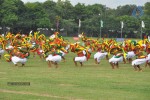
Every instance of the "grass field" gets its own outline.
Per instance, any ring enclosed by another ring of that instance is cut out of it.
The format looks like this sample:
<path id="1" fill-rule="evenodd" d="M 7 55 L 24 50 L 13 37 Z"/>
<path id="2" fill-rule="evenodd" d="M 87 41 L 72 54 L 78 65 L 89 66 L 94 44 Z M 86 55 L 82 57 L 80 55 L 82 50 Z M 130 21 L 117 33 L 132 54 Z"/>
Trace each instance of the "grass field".
<path id="1" fill-rule="evenodd" d="M 121 63 L 119 64 L 120 68 L 118 69 L 112 70 L 111 67 L 106 59 L 103 59 L 99 65 L 95 65 L 93 57 L 94 52 L 89 60 L 90 61 L 85 62 L 83 67 L 78 66 L 76 67 L 73 62 L 72 58 L 76 55 L 70 52 L 70 53 L 66 55 L 66 62 L 59 62 L 59 68 L 51 67 L 53 68 L 48 68 L 47 62 L 43 59 L 42 61 L 37 55 L 34 59 L 31 55 L 26 64 L 23 68 L 20 64 L 17 68 L 11 63 L 13 62 L 7 63 L 3 57 L 0 61 L 0 100 L 150 100 L 150 68 L 146 68 L 142 67 L 144 72 L 135 72 L 131 64 L 125 64 Z M 8 82 L 30 82 L 30 85 L 27 86 L 23 85 L 8 85 Z"/>

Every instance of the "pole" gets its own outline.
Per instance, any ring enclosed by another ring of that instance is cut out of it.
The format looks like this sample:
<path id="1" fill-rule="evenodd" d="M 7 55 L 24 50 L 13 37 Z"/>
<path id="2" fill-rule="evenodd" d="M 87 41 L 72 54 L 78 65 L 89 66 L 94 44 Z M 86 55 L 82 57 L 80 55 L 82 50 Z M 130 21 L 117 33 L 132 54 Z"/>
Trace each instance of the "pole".
<path id="1" fill-rule="evenodd" d="M 142 28 L 146 28 L 145 27 L 144 21 L 141 21 L 141 40 L 142 38 L 143 33 Z"/>
<path id="2" fill-rule="evenodd" d="M 79 19 L 78 31 L 78 36 L 80 32 L 81 23 L 81 20 Z"/>
<path id="3" fill-rule="evenodd" d="M 98 14 L 100 17 L 100 21 L 99 19 L 100 23 L 99 21 L 100 28 L 99 33 L 99 38 L 101 38 L 101 14 L 100 13 Z"/>
<path id="4" fill-rule="evenodd" d="M 122 37 L 122 27 L 121 29 L 121 39 Z"/>
<path id="5" fill-rule="evenodd" d="M 78 29 L 78 36 L 80 32 L 80 26 Z"/>
<path id="6" fill-rule="evenodd" d="M 141 40 L 142 38 L 142 26 L 141 28 Z"/>
<path id="7" fill-rule="evenodd" d="M 101 37 L 101 25 L 100 27 L 100 39 Z"/>
<path id="8" fill-rule="evenodd" d="M 121 21 L 121 39 L 122 37 L 122 33 L 124 25 L 123 21 Z"/>
<path id="9" fill-rule="evenodd" d="M 103 26 L 103 22 L 104 21 L 100 20 L 100 39 L 101 37 L 101 31 Z"/>

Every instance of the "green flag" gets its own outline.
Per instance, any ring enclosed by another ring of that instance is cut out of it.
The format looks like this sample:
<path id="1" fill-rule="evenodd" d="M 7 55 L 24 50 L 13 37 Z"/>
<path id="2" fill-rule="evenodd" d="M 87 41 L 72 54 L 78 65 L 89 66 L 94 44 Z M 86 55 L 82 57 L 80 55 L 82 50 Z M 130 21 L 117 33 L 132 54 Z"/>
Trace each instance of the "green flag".
<path id="1" fill-rule="evenodd" d="M 101 19 L 100 23 L 100 27 L 103 27 L 103 21 Z"/>

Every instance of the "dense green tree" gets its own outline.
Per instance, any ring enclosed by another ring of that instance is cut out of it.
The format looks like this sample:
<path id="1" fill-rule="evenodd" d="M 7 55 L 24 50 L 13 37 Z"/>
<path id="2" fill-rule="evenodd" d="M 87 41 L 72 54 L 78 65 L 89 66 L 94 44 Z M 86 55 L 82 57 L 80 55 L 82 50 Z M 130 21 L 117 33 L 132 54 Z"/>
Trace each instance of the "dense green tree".
<path id="1" fill-rule="evenodd" d="M 144 8 L 145 14 L 150 16 L 150 2 L 146 2 L 148 3 L 145 3 L 145 7 Z"/>
<path id="2" fill-rule="evenodd" d="M 98 16 L 99 16 L 99 13 L 102 17 L 104 14 L 103 15 L 104 11 L 104 6 L 100 4 L 96 4 L 92 5 L 87 5 L 86 7 L 86 11 L 87 17 L 91 17 L 95 15 Z"/>
<path id="3" fill-rule="evenodd" d="M 2 22 L 1 23 L 2 19 L 3 15 L 2 10 L 0 10 L 0 25 L 3 25 L 1 24 Z M 3 8 L 2 5 L 4 1 L 5 0 L 0 0 L 0 9 L 4 9 Z"/>
<path id="4" fill-rule="evenodd" d="M 134 5 L 130 5 L 118 6 L 117 9 L 113 9 L 109 8 L 105 5 L 99 4 L 87 5 L 80 3 L 77 4 L 73 6 L 70 2 L 69 0 L 57 0 L 59 1 L 55 2 L 52 0 L 48 0 L 42 3 L 40 2 L 30 2 L 24 3 L 20 0 L 0 0 L 0 26 L 3 27 L 11 27 L 11 28 L 14 33 L 18 32 L 27 33 L 31 30 L 37 30 L 37 28 L 46 28 L 50 29 L 53 28 L 58 30 L 56 31 L 61 31 L 59 30 L 63 28 L 65 33 L 69 36 L 73 35 L 77 35 L 79 27 L 78 28 L 79 22 L 79 18 L 81 21 L 80 33 L 84 32 L 89 36 L 99 36 L 100 30 L 100 20 L 104 21 L 103 22 L 102 32 L 102 36 L 106 35 L 110 37 L 120 37 L 120 32 L 121 26 L 120 21 L 124 21 L 123 35 L 124 33 L 123 37 L 126 35 L 131 36 L 131 34 L 135 37 L 133 33 L 137 32 L 136 35 L 137 37 L 140 36 L 141 25 L 141 21 L 143 21 L 145 25 L 145 27 L 141 29 L 144 33 L 148 34 L 150 31 L 150 2 L 145 3 L 145 4 L 142 8 L 145 14 L 137 18 L 133 16 L 132 15 L 133 10 L 138 6 Z"/>
<path id="5" fill-rule="evenodd" d="M 1 5 L 1 15 L 2 13 L 1 17 L 2 19 L 1 20 L 1 24 L 2 26 L 6 26 L 13 27 L 18 20 L 17 11 L 18 13 L 18 8 L 16 4 L 16 2 L 19 0 L 10 0 L 12 1 L 8 0 L 4 0 Z"/>
<path id="6" fill-rule="evenodd" d="M 136 5 L 126 5 L 122 6 L 118 6 L 116 10 L 116 16 L 122 16 L 126 15 L 131 16 L 134 9 L 135 9 Z"/>
<path id="7" fill-rule="evenodd" d="M 47 28 L 45 27 L 49 28 L 50 26 L 50 20 L 48 15 L 45 11 L 42 6 L 42 3 L 36 2 L 34 3 L 28 3 L 25 5 L 27 9 L 26 14 L 26 23 L 28 26 L 29 27 L 32 29 L 34 29 L 34 30 L 40 27 L 41 28 Z"/>
<path id="8" fill-rule="evenodd" d="M 71 4 L 69 0 L 65 0 L 63 3 L 62 8 L 62 12 L 63 12 L 61 16 L 62 16 L 63 19 L 73 19 L 75 15 L 74 12 L 74 8 L 72 4 Z"/>
<path id="9" fill-rule="evenodd" d="M 123 16 L 117 17 L 117 19 L 119 23 L 119 25 L 120 27 L 119 27 L 121 31 L 121 21 L 123 21 L 124 25 L 123 26 L 123 31 L 126 32 L 126 36 L 128 34 L 130 34 L 130 36 L 133 35 L 134 32 L 138 33 L 137 32 L 139 31 L 140 33 L 140 20 L 132 16 L 125 15 Z M 140 34 L 136 34 L 136 36 L 140 36 Z"/>
<path id="10" fill-rule="evenodd" d="M 76 16 L 75 15 L 76 18 L 74 19 L 84 19 L 85 17 L 86 15 L 87 17 L 86 12 L 86 8 L 85 4 L 77 3 L 79 4 L 75 5 L 74 10 L 74 12 Z"/>
<path id="11" fill-rule="evenodd" d="M 48 0 L 43 3 L 43 7 L 46 13 L 47 14 L 50 21 L 51 26 L 49 26 L 49 28 L 53 27 L 53 29 L 56 25 L 55 26 L 56 22 L 55 20 L 57 15 L 58 15 L 56 9 L 56 2 L 55 2 L 51 0 Z"/>
<path id="12" fill-rule="evenodd" d="M 64 29 L 64 32 L 68 35 L 66 36 L 70 36 L 74 34 L 75 35 L 78 35 L 76 33 L 78 32 L 77 31 L 78 28 L 76 23 L 74 23 L 74 19 L 67 19 L 69 20 L 63 19 L 62 22 L 61 22 L 63 27 L 60 27 Z M 76 32 L 75 34 L 71 32 Z"/>

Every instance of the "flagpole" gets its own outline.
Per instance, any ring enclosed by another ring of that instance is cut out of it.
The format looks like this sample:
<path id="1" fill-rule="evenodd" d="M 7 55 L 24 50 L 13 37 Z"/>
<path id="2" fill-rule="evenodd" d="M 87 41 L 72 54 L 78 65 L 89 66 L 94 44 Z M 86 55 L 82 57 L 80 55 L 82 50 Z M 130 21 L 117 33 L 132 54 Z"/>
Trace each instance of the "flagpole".
<path id="1" fill-rule="evenodd" d="M 122 37 L 122 33 L 124 25 L 123 26 L 123 21 L 121 21 L 121 39 Z"/>
<path id="2" fill-rule="evenodd" d="M 78 29 L 78 36 L 80 32 L 80 26 Z"/>
<path id="3" fill-rule="evenodd" d="M 79 22 L 78 31 L 78 36 L 80 32 L 81 22 L 79 18 Z"/>
<path id="4" fill-rule="evenodd" d="M 101 25 L 100 27 L 100 39 L 101 37 Z"/>
<path id="5" fill-rule="evenodd" d="M 103 26 L 103 22 L 104 21 L 100 20 L 100 37 L 101 39 L 101 34 L 102 30 L 101 32 Z"/>
<path id="6" fill-rule="evenodd" d="M 121 29 L 121 39 L 122 37 L 122 27 Z"/>
<path id="7" fill-rule="evenodd" d="M 142 29 L 142 28 L 146 28 L 145 27 L 144 21 L 141 21 L 141 40 L 142 38 L 142 32 L 143 34 Z"/>
<path id="8" fill-rule="evenodd" d="M 99 36 L 101 39 L 101 31 L 102 25 L 101 14 L 100 13 L 98 14 L 100 17 L 100 21 L 99 19 L 100 23 L 99 21 L 100 25 L 100 28 L 99 33 L 100 31 Z"/>
<path id="9" fill-rule="evenodd" d="M 142 25 L 141 27 L 141 40 L 142 38 Z"/>

